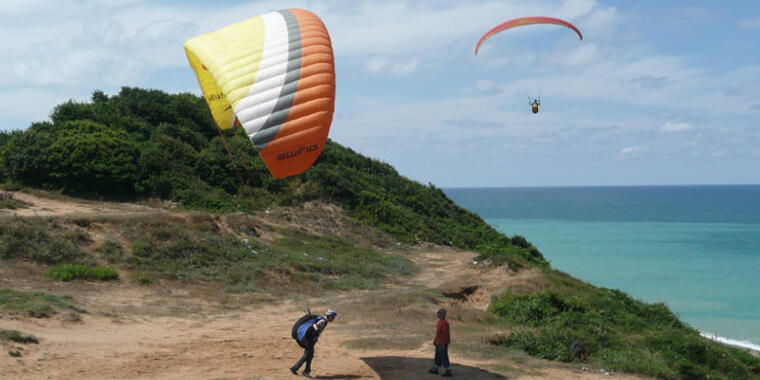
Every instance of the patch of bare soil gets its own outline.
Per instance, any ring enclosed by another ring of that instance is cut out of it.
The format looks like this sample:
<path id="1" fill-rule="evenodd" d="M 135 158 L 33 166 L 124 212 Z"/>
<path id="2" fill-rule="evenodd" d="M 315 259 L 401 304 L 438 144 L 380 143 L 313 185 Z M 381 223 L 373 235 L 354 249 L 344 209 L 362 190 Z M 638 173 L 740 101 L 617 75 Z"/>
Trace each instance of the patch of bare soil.
<path id="1" fill-rule="evenodd" d="M 19 191 L 5 192 L 9 194 L 15 199 L 26 203 L 28 207 L 16 209 L 0 209 L 0 216 L 6 215 L 22 217 L 43 216 L 43 217 L 60 216 L 86 216 L 101 215 L 117 213 L 135 213 L 156 211 L 154 209 L 129 203 L 123 203 L 90 201 L 71 198 L 62 196 L 58 197 L 45 197 Z"/>

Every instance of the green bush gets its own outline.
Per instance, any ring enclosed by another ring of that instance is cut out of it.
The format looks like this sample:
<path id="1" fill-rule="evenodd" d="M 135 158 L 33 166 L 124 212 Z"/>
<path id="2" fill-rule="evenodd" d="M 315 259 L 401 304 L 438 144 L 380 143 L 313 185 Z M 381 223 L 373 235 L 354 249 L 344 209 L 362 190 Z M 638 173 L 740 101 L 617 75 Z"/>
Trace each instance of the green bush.
<path id="1" fill-rule="evenodd" d="M 414 271 L 413 263 L 401 257 L 385 255 L 371 249 L 359 247 L 340 237 L 332 235 L 317 235 L 298 230 L 284 229 L 275 231 L 283 238 L 274 243 L 266 243 L 254 238 L 258 232 L 249 224 L 254 221 L 242 214 L 234 214 L 225 222 L 247 236 L 221 235 L 217 226 L 217 217 L 206 215 L 193 216 L 190 221 L 178 220 L 170 217 L 150 218 L 126 222 L 120 227 L 130 242 L 130 254 L 123 260 L 127 266 L 138 271 L 150 272 L 168 279 L 214 281 L 224 283 L 230 290 L 237 291 L 257 290 L 267 286 L 270 278 L 285 279 L 289 283 L 308 283 L 320 288 L 372 288 L 391 275 L 407 275 Z"/>
<path id="2" fill-rule="evenodd" d="M 58 226 L 32 222 L 32 221 L 19 218 L 13 218 L 0 223 L 0 259 L 5 260 L 24 259 L 46 264 L 54 264 L 67 261 L 72 261 L 83 256 L 81 250 L 67 238 L 64 230 Z"/>
<path id="3" fill-rule="evenodd" d="M 37 344 L 39 343 L 38 339 L 33 335 L 28 334 L 24 334 L 18 331 L 14 330 L 10 330 L 0 329 L 0 341 L 12 341 L 18 343 L 26 344 L 30 343 Z"/>
<path id="4" fill-rule="evenodd" d="M 568 362 L 588 362 L 611 370 L 638 373 L 654 377 L 687 379 L 698 378 L 760 378 L 760 360 L 742 351 L 724 346 L 701 337 L 697 331 L 685 325 L 663 304 L 649 304 L 633 299 L 620 291 L 600 288 L 584 287 L 583 291 L 566 287 L 562 293 L 552 290 L 524 295 L 509 293 L 495 300 L 491 306 L 491 311 L 503 317 L 514 326 L 513 334 L 495 339 L 494 343 L 525 351 L 531 355 L 546 359 Z"/>
<path id="5" fill-rule="evenodd" d="M 136 272 L 133 277 L 139 284 L 147 286 L 152 284 L 153 282 L 153 277 L 149 274 L 145 272 Z"/>
<path id="6" fill-rule="evenodd" d="M 47 276 L 53 279 L 64 281 L 78 280 L 95 280 L 108 281 L 118 279 L 118 272 L 110 267 L 100 266 L 95 267 L 86 265 L 72 264 L 63 264 L 50 268 L 47 272 Z"/>
<path id="7" fill-rule="evenodd" d="M 17 183 L 13 182 L 7 182 L 3 183 L 0 183 L 0 188 L 1 190 L 10 191 L 18 191 L 23 189 L 23 186 Z M 2 151 L 2 147 L 0 147 L 0 151 Z M 0 173 L 1 175 L 1 170 Z"/>
<path id="8" fill-rule="evenodd" d="M 60 297 L 39 292 L 20 292 L 9 289 L 0 289 L 0 310 L 12 313 L 21 313 L 36 318 L 47 318 L 57 313 L 59 308 L 66 309 L 81 313 L 87 312 L 71 304 L 71 297 L 67 296 Z"/>
<path id="9" fill-rule="evenodd" d="M 119 263 L 123 261 L 126 256 L 126 252 L 124 248 L 120 242 L 112 238 L 103 242 L 96 250 L 101 253 L 108 262 L 115 263 Z"/>

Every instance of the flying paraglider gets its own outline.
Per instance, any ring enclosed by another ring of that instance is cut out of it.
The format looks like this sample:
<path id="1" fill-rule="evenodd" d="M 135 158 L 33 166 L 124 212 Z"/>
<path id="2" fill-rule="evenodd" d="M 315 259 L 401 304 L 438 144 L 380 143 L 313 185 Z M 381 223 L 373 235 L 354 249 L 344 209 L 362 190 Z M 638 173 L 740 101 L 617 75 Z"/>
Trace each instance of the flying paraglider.
<path id="1" fill-rule="evenodd" d="M 536 97 L 531 103 L 530 100 L 530 96 L 529 99 L 529 104 L 531 105 L 532 109 L 532 113 L 536 114 L 539 110 L 538 107 L 540 104 L 540 95 L 537 99 Z"/>
<path id="2" fill-rule="evenodd" d="M 538 24 L 551 24 L 564 26 L 574 31 L 582 41 L 583 37 L 579 29 L 572 24 L 566 21 L 560 19 L 549 17 L 535 16 L 537 17 L 524 17 L 512 19 L 504 22 L 492 28 L 481 37 L 477 43 L 475 49 L 475 55 L 477 55 L 481 46 L 486 40 L 499 33 L 508 29 L 522 26 Z M 534 114 L 538 113 L 540 102 L 540 96 L 534 99 L 532 103 L 529 96 L 529 103 Z"/>
<path id="3" fill-rule="evenodd" d="M 334 110 L 335 88 L 334 60 L 330 37 L 322 21 L 313 13 L 299 9 L 287 9 L 269 13 L 233 24 L 212 32 L 194 37 L 185 42 L 184 46 L 190 65 L 194 70 L 215 122 L 220 130 L 242 127 L 258 149 L 263 160 L 274 177 L 281 178 L 298 174 L 309 168 L 323 150 L 328 134 Z"/>

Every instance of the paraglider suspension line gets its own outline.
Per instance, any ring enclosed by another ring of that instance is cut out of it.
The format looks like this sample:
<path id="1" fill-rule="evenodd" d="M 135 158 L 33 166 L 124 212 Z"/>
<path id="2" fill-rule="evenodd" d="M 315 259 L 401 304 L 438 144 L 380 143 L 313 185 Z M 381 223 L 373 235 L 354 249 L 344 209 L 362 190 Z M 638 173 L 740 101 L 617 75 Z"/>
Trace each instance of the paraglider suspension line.
<path id="1" fill-rule="evenodd" d="M 244 184 L 243 178 L 239 169 L 234 159 L 228 144 L 220 127 L 218 126 L 217 125 L 217 129 L 220 136 L 227 151 L 229 159 L 233 166 L 236 172 L 241 184 Z"/>

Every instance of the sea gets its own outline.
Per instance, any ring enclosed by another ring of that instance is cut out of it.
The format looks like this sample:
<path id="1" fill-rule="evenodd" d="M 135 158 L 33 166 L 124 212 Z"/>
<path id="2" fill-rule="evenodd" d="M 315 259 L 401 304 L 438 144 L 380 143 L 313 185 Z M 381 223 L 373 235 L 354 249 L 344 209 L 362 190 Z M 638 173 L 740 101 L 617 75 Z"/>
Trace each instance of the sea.
<path id="1" fill-rule="evenodd" d="M 601 287 L 619 289 L 638 299 L 650 303 L 663 302 L 684 321 L 707 337 L 729 344 L 760 350 L 760 185 L 700 185 L 694 186 L 559 187 L 479 188 L 448 188 L 443 190 L 457 204 L 478 214 L 488 223 L 508 236 L 522 235 L 536 246 L 553 267 L 584 281 Z"/>

